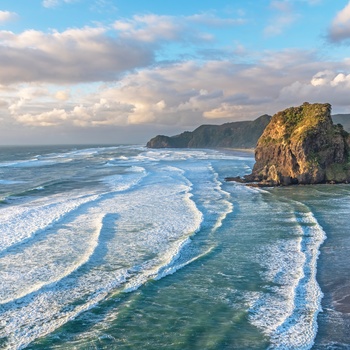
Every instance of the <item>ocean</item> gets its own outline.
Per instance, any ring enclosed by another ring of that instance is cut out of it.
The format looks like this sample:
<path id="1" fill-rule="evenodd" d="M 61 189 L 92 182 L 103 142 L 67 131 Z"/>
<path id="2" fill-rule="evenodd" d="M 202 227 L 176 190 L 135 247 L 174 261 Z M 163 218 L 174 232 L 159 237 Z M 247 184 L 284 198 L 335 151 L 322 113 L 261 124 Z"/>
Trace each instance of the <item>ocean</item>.
<path id="1" fill-rule="evenodd" d="M 350 185 L 319 185 L 265 188 L 254 188 L 223 180 L 228 176 L 240 176 L 250 173 L 254 164 L 254 153 L 231 150 L 177 149 L 151 150 L 139 145 L 119 145 L 115 146 L 70 146 L 0 147 L 0 349 L 119 349 L 165 350 L 292 349 L 350 349 Z"/>

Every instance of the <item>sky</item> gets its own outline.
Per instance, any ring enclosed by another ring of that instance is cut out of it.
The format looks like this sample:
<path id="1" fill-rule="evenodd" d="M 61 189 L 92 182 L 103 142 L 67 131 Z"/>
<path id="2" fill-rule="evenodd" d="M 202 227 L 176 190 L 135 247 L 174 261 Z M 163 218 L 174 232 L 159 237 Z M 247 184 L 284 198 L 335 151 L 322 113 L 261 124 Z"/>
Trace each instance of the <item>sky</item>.
<path id="1" fill-rule="evenodd" d="M 107 144 L 134 143 L 143 144 L 157 134 L 174 135 L 187 130 L 193 130 L 201 124 L 221 124 L 227 122 L 255 119 L 263 114 L 273 114 L 286 108 L 308 102 L 332 103 L 333 113 L 350 113 L 350 0 L 344 0 L 89 0 L 0 0 L 0 145 L 100 143 Z"/>

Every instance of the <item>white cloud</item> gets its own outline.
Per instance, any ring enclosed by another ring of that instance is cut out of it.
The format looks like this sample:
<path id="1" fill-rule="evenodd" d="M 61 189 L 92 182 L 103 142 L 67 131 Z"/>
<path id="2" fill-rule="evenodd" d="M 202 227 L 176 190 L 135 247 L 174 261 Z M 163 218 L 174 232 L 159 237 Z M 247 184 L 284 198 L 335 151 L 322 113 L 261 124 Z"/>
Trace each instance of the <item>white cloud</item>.
<path id="1" fill-rule="evenodd" d="M 185 42 L 192 41 L 210 41 L 214 38 L 210 34 L 199 31 L 196 27 L 196 25 L 210 27 L 227 27 L 245 24 L 244 19 L 240 18 L 235 19 L 229 18 L 221 18 L 209 13 L 204 14 L 197 14 L 190 16 L 174 16 L 147 14 L 148 15 L 136 15 L 131 19 L 119 20 L 114 23 L 114 28 L 121 32 L 118 34 L 123 37 L 131 39 L 131 38 L 141 40 L 148 43 L 163 41 L 181 41 Z"/>
<path id="2" fill-rule="evenodd" d="M 203 116 L 209 119 L 221 119 L 227 117 L 227 115 L 235 115 L 238 113 L 242 112 L 244 108 L 240 105 L 233 105 L 226 103 L 222 103 L 219 107 L 208 111 L 203 112 Z"/>
<path id="3" fill-rule="evenodd" d="M 326 71 L 317 72 L 319 73 L 315 74 L 311 80 L 311 85 L 316 86 L 321 86 L 328 85 L 332 80 L 334 76 L 334 73 L 330 70 L 324 70 Z"/>
<path id="4" fill-rule="evenodd" d="M 334 20 L 336 24 L 345 24 L 349 22 L 350 20 L 350 2 L 339 12 L 338 13 Z"/>
<path id="5" fill-rule="evenodd" d="M 64 101 L 68 100 L 70 97 L 70 93 L 68 91 L 62 90 L 60 90 L 56 92 L 55 95 L 54 95 L 57 100 Z"/>
<path id="6" fill-rule="evenodd" d="M 241 13 L 241 16 L 238 18 L 221 18 L 214 15 L 210 13 L 206 13 L 202 14 L 198 14 L 191 16 L 188 17 L 188 20 L 194 23 L 196 23 L 208 26 L 219 27 L 223 27 L 241 25 L 247 22 L 246 21 L 243 17 L 245 13 Z"/>
<path id="7" fill-rule="evenodd" d="M 107 81 L 114 80 L 127 70 L 150 64 L 154 59 L 154 48 L 146 46 L 139 42 L 123 40 L 108 35 L 106 28 L 99 28 L 86 27 L 81 29 L 71 29 L 61 32 L 44 33 L 36 30 L 30 30 L 17 34 L 7 31 L 0 31 L 0 67 L 0 81 L 4 84 L 27 82 L 51 82 L 62 83 L 66 82 Z"/>
<path id="8" fill-rule="evenodd" d="M 123 106 L 117 102 L 101 99 L 97 102 L 84 105 L 77 105 L 72 108 L 67 106 L 66 108 L 54 108 L 41 112 L 35 112 L 34 105 L 36 103 L 20 100 L 14 109 L 14 105 L 9 108 L 15 121 L 19 124 L 40 127 L 44 127 L 63 126 L 68 128 L 73 126 L 78 127 L 86 127 L 112 125 L 117 125 L 119 126 L 128 124 L 128 116 L 127 112 L 130 112 L 130 106 Z"/>
<path id="9" fill-rule="evenodd" d="M 15 20 L 19 17 L 18 16 L 16 13 L 7 11 L 0 11 L 0 24 L 11 21 Z"/>
<path id="10" fill-rule="evenodd" d="M 12 115 L 16 115 L 19 110 L 29 102 L 31 101 L 40 99 L 48 95 L 48 93 L 47 89 L 41 87 L 35 86 L 28 86 L 20 88 L 19 88 L 16 94 L 16 97 L 9 100 L 9 105 L 8 109 Z"/>
<path id="11" fill-rule="evenodd" d="M 46 8 L 54 8 L 62 4 L 63 3 L 72 3 L 79 0 L 43 0 L 42 2 L 42 6 Z"/>
<path id="12" fill-rule="evenodd" d="M 260 59 L 243 64 L 230 60 L 215 60 L 204 62 L 190 61 L 159 65 L 136 70 L 124 75 L 116 82 L 74 85 L 38 83 L 11 85 L 11 90 L 6 91 L 6 87 L 2 86 L 2 109 L 6 108 L 17 124 L 41 127 L 82 128 L 137 125 L 153 125 L 189 130 L 209 121 L 218 124 L 229 121 L 253 119 L 264 113 L 273 113 L 288 106 L 300 104 L 305 101 L 316 102 L 325 102 L 350 108 L 348 93 L 350 85 L 350 61 L 336 62 L 319 61 L 314 52 L 298 50 L 285 50 L 278 52 L 263 52 Z M 41 37 L 30 36 L 33 43 Z M 258 53 L 246 52 L 256 59 Z M 86 39 L 85 33 L 72 33 L 76 35 L 81 35 Z M 22 46 L 21 38 L 16 45 Z"/>
<path id="13" fill-rule="evenodd" d="M 43 6 L 47 8 L 51 8 L 55 7 L 59 4 L 59 0 L 44 0 L 42 3 Z"/>
<path id="14" fill-rule="evenodd" d="M 188 29 L 181 18 L 176 19 L 175 17 L 171 16 L 148 14 L 149 15 L 135 15 L 132 19 L 115 21 L 114 28 L 121 32 L 118 34 L 122 37 L 130 39 L 135 39 L 150 43 L 162 40 L 166 40 L 177 41 L 182 39 L 184 35 L 188 36 Z"/>
<path id="15" fill-rule="evenodd" d="M 350 74 L 349 74 L 340 73 L 336 75 L 330 83 L 332 87 L 333 86 L 344 85 L 348 88 L 350 85 Z"/>
<path id="16" fill-rule="evenodd" d="M 346 107 L 348 111 L 350 109 L 350 105 L 348 101 L 348 93 L 350 86 L 350 65 L 346 68 L 348 73 L 339 73 L 336 69 L 332 70 L 321 71 L 317 73 L 311 78 L 309 82 L 303 82 L 297 81 L 281 89 L 279 97 L 282 101 L 290 101 L 291 103 L 302 100 L 309 101 L 328 102 L 337 108 Z"/>
<path id="17" fill-rule="evenodd" d="M 294 9 L 289 1 L 276 0 L 272 0 L 270 4 L 270 8 L 277 13 L 272 17 L 269 24 L 264 30 L 264 34 L 267 36 L 274 36 L 282 34 L 285 29 L 286 29 L 297 20 L 299 16 L 295 13 Z"/>
<path id="18" fill-rule="evenodd" d="M 118 9 L 115 5 L 114 1 L 112 0 L 95 0 L 91 6 L 90 9 L 91 11 L 101 13 L 110 13 L 118 10 Z"/>
<path id="19" fill-rule="evenodd" d="M 54 110 L 38 114 L 28 114 L 16 115 L 15 118 L 18 123 L 31 126 L 35 126 L 50 127 L 60 125 L 63 121 L 67 119 L 67 114 L 65 110 L 61 109 L 52 109 Z"/>
<path id="20" fill-rule="evenodd" d="M 281 12 L 283 12 L 288 13 L 292 11 L 292 9 L 290 3 L 287 1 L 276 0 L 272 0 L 270 3 L 270 8 L 277 10 Z"/>
<path id="21" fill-rule="evenodd" d="M 164 47 L 173 43 L 185 43 L 189 47 L 188 43 L 207 43 L 213 41 L 214 37 L 209 33 L 195 29 L 194 21 L 202 24 L 226 26 L 233 25 L 231 20 L 218 18 L 212 15 L 201 15 L 189 17 L 159 16 L 151 15 L 135 16 L 129 20 L 116 21 L 113 27 L 89 27 L 70 29 L 61 32 L 57 31 L 52 31 L 48 33 L 31 29 L 18 34 L 10 31 L 0 30 L 0 81 L 4 84 L 9 84 L 29 82 L 66 83 L 92 82 L 99 81 L 113 81 L 118 79 L 127 72 L 154 64 L 159 51 L 164 51 Z"/>
<path id="22" fill-rule="evenodd" d="M 328 39 L 332 42 L 337 43 L 345 41 L 348 41 L 350 38 L 350 0 L 348 3 L 342 10 L 338 12 L 336 16 L 333 20 L 328 32 Z"/>

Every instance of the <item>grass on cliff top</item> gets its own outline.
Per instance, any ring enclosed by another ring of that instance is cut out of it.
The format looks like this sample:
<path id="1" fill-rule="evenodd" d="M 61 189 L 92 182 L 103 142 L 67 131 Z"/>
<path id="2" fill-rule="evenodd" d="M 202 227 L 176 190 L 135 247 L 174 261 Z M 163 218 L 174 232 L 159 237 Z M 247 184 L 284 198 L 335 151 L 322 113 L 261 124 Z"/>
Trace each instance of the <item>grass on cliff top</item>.
<path id="1" fill-rule="evenodd" d="M 331 106 L 328 104 L 312 104 L 304 103 L 302 106 L 289 108 L 282 112 L 280 117 L 285 125 L 286 132 L 289 136 L 295 131 L 305 131 L 314 127 L 320 124 L 323 124 L 330 120 L 330 116 Z"/>
<path id="2" fill-rule="evenodd" d="M 281 139 L 275 139 L 270 136 L 265 137 L 263 141 L 264 144 L 273 143 L 285 142 L 289 143 L 293 138 L 304 138 L 317 129 L 319 125 L 325 126 L 331 122 L 330 116 L 331 106 L 330 104 L 323 104 L 317 103 L 313 104 L 305 103 L 298 107 L 292 107 L 278 113 L 272 118 L 272 122 L 278 123 L 283 125 L 283 135 Z"/>

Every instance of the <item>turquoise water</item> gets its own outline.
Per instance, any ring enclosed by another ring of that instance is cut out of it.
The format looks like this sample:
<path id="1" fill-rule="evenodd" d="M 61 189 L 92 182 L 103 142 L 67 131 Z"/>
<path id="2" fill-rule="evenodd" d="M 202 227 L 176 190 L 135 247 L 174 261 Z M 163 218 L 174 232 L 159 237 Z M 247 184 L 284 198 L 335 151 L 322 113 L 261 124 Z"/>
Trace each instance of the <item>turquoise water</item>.
<path id="1" fill-rule="evenodd" d="M 348 349 L 350 344 L 349 327 L 350 269 L 347 262 L 350 247 L 349 228 L 349 187 L 345 185 L 296 186 L 285 188 L 257 189 L 234 183 L 224 183 L 224 177 L 250 173 L 254 160 L 251 153 L 215 150 L 150 150 L 139 146 L 69 147 L 51 147 L 42 148 L 2 148 L 0 161 L 0 349 Z"/>

